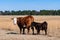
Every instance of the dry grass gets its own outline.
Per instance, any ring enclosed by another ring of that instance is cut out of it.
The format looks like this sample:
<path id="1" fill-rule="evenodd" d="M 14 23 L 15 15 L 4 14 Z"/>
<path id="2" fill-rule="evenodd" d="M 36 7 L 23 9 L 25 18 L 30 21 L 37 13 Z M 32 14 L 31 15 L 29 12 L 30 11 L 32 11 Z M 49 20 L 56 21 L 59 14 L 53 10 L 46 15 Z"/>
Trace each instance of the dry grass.
<path id="1" fill-rule="evenodd" d="M 18 16 L 0 16 L 0 29 L 4 29 L 5 30 L 0 30 L 0 40 L 46 40 L 44 39 L 49 40 L 60 40 L 60 16 L 34 16 L 36 22 L 40 22 L 47 21 L 48 25 L 48 35 L 47 36 L 43 35 L 23 35 L 19 34 L 19 30 L 18 26 L 13 24 L 13 20 L 10 19 L 14 17 L 20 17 Z M 12 33 L 14 34 L 6 34 L 12 31 L 18 33 L 16 34 Z M 41 33 L 42 33 L 42 32 L 41 31 Z"/>

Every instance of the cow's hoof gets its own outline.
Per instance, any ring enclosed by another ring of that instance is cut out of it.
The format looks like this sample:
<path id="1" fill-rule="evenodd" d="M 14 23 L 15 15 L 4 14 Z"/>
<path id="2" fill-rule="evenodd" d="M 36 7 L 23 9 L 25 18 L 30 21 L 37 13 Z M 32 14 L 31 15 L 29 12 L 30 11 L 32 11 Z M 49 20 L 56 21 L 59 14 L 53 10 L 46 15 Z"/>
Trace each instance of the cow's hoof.
<path id="1" fill-rule="evenodd" d="M 47 35 L 47 33 L 44 34 Z"/>
<path id="2" fill-rule="evenodd" d="M 35 35 L 33 32 L 32 35 Z"/>
<path id="3" fill-rule="evenodd" d="M 24 32 L 23 34 L 25 34 Z"/>
<path id="4" fill-rule="evenodd" d="M 39 35 L 39 33 L 36 34 Z"/>

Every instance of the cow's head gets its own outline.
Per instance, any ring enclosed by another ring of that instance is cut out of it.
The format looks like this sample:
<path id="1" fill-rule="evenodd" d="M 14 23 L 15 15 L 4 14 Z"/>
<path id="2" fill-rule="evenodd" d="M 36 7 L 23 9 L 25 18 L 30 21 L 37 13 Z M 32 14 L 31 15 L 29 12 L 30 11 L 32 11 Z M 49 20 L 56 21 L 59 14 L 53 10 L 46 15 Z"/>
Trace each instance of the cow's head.
<path id="1" fill-rule="evenodd" d="M 15 17 L 13 18 L 12 19 L 15 26 L 17 23 L 17 18 Z"/>

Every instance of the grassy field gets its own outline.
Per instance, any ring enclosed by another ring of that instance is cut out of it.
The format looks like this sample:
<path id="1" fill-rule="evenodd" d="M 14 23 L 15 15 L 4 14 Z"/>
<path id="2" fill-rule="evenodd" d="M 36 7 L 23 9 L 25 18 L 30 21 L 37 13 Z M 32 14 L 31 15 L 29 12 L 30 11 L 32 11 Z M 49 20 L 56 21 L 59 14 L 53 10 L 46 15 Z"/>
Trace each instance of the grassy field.
<path id="1" fill-rule="evenodd" d="M 42 35 L 43 34 L 45 33 L 41 31 L 41 35 L 27 35 L 29 34 L 23 35 L 24 34 L 19 34 L 19 30 L 18 26 L 13 24 L 13 20 L 11 20 L 11 18 L 16 17 L 21 17 L 22 16 L 23 18 L 22 14 L 21 16 L 0 16 L 0 40 L 60 40 L 60 16 L 32 16 L 34 17 L 34 21 L 42 23 L 41 22 L 47 21 L 48 25 L 48 29 L 47 32 L 48 30 L 48 35 L 44 36 L 46 35 Z M 32 34 L 32 31 L 30 29 L 30 34 Z M 9 33 L 11 34 L 6 34 Z M 12 35 L 11 33 L 12 31 Z M 35 31 L 36 33 L 36 30 Z M 26 30 L 26 32 L 27 32 L 27 31 Z"/>

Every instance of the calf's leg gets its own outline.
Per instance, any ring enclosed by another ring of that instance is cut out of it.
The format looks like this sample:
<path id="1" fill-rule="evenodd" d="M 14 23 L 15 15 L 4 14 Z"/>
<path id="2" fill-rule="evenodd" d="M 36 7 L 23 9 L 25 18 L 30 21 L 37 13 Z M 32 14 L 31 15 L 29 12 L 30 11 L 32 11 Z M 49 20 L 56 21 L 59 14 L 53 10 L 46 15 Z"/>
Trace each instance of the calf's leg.
<path id="1" fill-rule="evenodd" d="M 45 35 L 47 35 L 47 30 L 45 30 Z"/>
<path id="2" fill-rule="evenodd" d="M 37 34 L 40 34 L 40 30 L 37 30 Z"/>

